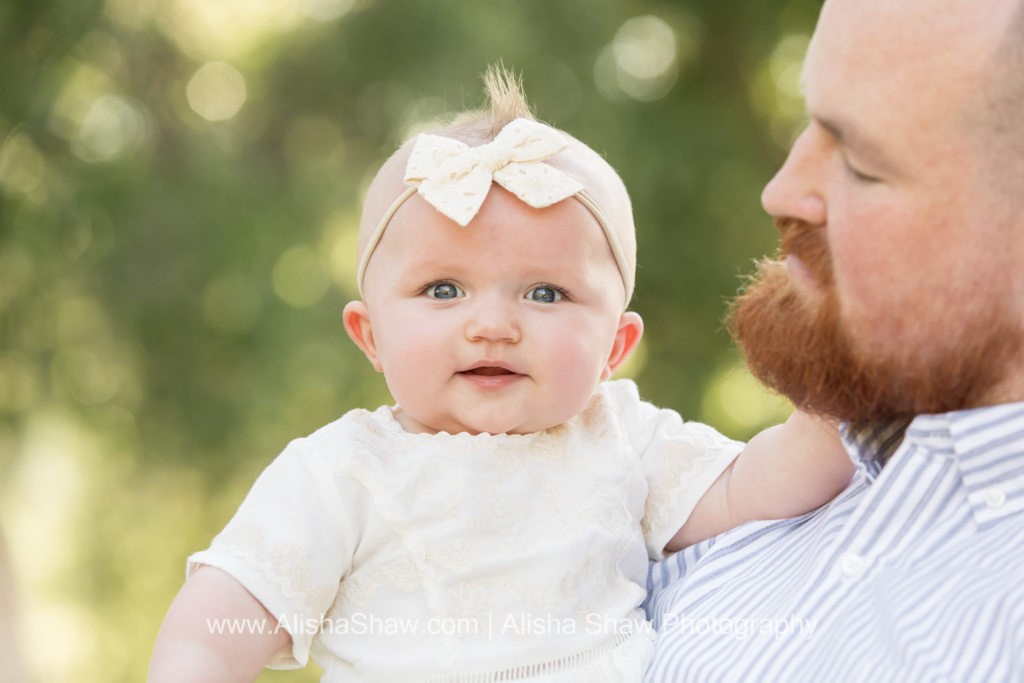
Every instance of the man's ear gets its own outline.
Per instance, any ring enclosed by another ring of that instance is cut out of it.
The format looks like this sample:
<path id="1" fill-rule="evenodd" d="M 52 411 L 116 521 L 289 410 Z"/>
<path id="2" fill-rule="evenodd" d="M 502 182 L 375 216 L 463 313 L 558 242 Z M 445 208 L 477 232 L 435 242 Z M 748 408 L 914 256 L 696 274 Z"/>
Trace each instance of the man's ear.
<path id="1" fill-rule="evenodd" d="M 614 373 L 626 360 L 638 345 L 643 333 L 643 322 L 639 314 L 628 310 L 621 316 L 613 347 L 606 366 L 600 379 L 609 379 Z"/>
<path id="2" fill-rule="evenodd" d="M 343 318 L 345 328 L 353 342 L 363 351 L 373 366 L 378 372 L 382 372 L 382 365 L 378 358 L 373 336 L 368 308 L 364 301 L 351 301 L 344 307 Z"/>

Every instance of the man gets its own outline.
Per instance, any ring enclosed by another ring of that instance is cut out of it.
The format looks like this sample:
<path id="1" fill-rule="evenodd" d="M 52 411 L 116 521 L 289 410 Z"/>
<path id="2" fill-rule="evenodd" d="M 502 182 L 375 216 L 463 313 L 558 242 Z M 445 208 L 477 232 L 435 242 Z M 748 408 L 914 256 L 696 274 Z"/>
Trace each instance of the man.
<path id="1" fill-rule="evenodd" d="M 797 519 L 753 523 L 685 550 L 651 568 L 647 609 L 661 636 L 648 681 L 784 680 L 989 681 L 1024 680 L 1024 0 L 827 0 L 806 59 L 804 87 L 810 121 L 783 167 L 764 192 L 763 203 L 782 232 L 781 260 L 767 261 L 733 308 L 731 326 L 755 374 L 799 405 L 843 421 L 844 440 L 859 472 L 833 503 Z"/>

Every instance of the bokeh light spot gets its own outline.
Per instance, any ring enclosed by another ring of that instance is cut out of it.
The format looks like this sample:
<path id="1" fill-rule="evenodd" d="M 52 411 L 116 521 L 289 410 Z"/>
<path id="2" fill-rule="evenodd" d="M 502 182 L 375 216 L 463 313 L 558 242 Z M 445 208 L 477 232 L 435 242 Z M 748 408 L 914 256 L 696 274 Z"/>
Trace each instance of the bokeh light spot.
<path id="1" fill-rule="evenodd" d="M 59 93 L 51 108 L 48 124 L 51 131 L 63 138 L 70 141 L 75 139 L 87 114 L 99 98 L 114 92 L 116 85 L 106 73 L 92 65 L 72 62 L 67 68 Z"/>
<path id="2" fill-rule="evenodd" d="M 338 19 L 347 13 L 354 6 L 354 0 L 297 0 L 297 7 L 301 13 L 312 20 L 324 22 Z"/>
<path id="3" fill-rule="evenodd" d="M 58 388 L 83 404 L 92 405 L 107 402 L 116 392 L 120 384 L 117 370 L 109 358 L 103 357 L 91 349 L 83 347 L 73 347 L 59 350 L 53 361 L 53 371 L 54 381 Z"/>
<path id="4" fill-rule="evenodd" d="M 750 95 L 753 105 L 767 117 L 771 137 L 780 148 L 788 150 L 799 132 L 806 124 L 806 114 L 801 88 L 801 80 L 805 56 L 811 39 L 805 34 L 790 34 L 781 39 L 773 51 L 761 64 L 750 84 Z"/>
<path id="5" fill-rule="evenodd" d="M 618 30 L 614 39 L 600 54 L 595 64 L 595 81 L 602 94 L 612 100 L 630 98 L 641 101 L 649 101 L 663 98 L 675 83 L 678 75 L 678 55 L 677 34 L 671 26 L 660 18 L 650 15 L 629 19 Z M 696 41 L 686 40 L 687 59 L 692 59 L 696 52 Z"/>
<path id="6" fill-rule="evenodd" d="M 141 103 L 128 98 L 111 95 L 104 95 L 95 100 L 85 115 L 71 146 L 73 152 L 81 159 L 91 162 L 107 161 L 143 147 L 151 142 L 155 131 L 155 127 L 149 114 Z"/>
<path id="7" fill-rule="evenodd" d="M 783 100 L 788 100 L 790 104 L 795 103 L 798 108 L 802 108 L 803 96 L 800 83 L 805 58 L 810 42 L 809 36 L 798 34 L 791 34 L 782 39 L 773 52 L 769 61 L 769 69 L 780 94 Z"/>
<path id="8" fill-rule="evenodd" d="M 36 189 L 43 180 L 46 170 L 46 163 L 41 153 L 29 137 L 22 131 L 16 129 L 6 139 L 0 149 L 0 189 L 13 193 L 29 193 Z"/>
<path id="9" fill-rule="evenodd" d="M 237 114 L 246 101 L 247 95 L 244 77 L 238 70 L 226 62 L 217 61 L 207 63 L 198 69 L 188 83 L 186 92 L 189 105 L 198 114 L 209 121 L 220 121 L 232 118 Z"/>
<path id="10" fill-rule="evenodd" d="M 298 27 L 306 17 L 297 9 L 293 0 L 134 0 L 156 4 L 153 13 L 158 27 L 182 52 L 199 61 L 218 59 L 246 62 L 259 58 L 259 49 L 270 37 L 287 33 Z"/>
<path id="11" fill-rule="evenodd" d="M 25 637 L 30 668 L 39 675 L 34 680 L 90 679 L 81 675 L 81 664 L 87 661 L 95 645 L 96 619 L 81 605 L 70 604 L 65 597 L 69 578 L 76 576 L 85 540 L 78 526 L 95 484 L 97 442 L 94 435 L 68 414 L 57 410 L 29 413 L 14 469 L 0 499 L 0 514 L 12 548 L 10 559 L 15 576 L 23 580 L 26 590 Z M 43 644 L 53 638 L 68 639 L 68 647 L 55 652 Z"/>
<path id="12" fill-rule="evenodd" d="M 356 285 L 356 273 L 357 265 L 356 260 L 358 237 L 359 216 L 344 212 L 339 212 L 331 217 L 324 230 L 324 241 L 329 258 L 330 273 L 335 285 L 348 297 L 358 296 Z"/>
<path id="13" fill-rule="evenodd" d="M 673 31 L 665 22 L 652 15 L 629 20 L 618 31 L 613 45 L 616 61 L 620 68 L 635 80 L 648 81 L 660 78 L 674 65 L 676 45 Z"/>
<path id="14" fill-rule="evenodd" d="M 294 307 L 301 308 L 312 306 L 320 300 L 330 287 L 330 279 L 316 251 L 308 246 L 300 245 L 291 248 L 282 254 L 273 268 L 273 286 L 276 294 L 286 303 Z"/>
<path id="15" fill-rule="evenodd" d="M 702 402 L 702 407 L 705 418 L 725 433 L 742 438 L 751 436 L 767 426 L 782 422 L 793 412 L 793 406 L 787 399 L 771 392 L 758 382 L 740 361 L 718 374 L 711 382 Z"/>

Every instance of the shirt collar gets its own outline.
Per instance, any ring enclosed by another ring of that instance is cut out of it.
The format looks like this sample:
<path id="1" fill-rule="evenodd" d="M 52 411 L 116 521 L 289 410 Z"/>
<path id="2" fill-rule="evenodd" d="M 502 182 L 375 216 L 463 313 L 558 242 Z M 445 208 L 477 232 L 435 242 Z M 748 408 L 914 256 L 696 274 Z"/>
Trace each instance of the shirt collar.
<path id="1" fill-rule="evenodd" d="M 869 481 L 873 482 L 885 464 L 901 444 L 911 420 L 895 420 L 895 421 L 873 424 L 863 424 L 841 423 L 840 434 L 845 447 L 853 462 Z"/>
<path id="2" fill-rule="evenodd" d="M 1024 510 L 1024 401 L 934 415 L 919 415 L 915 419 L 868 425 L 841 424 L 840 429 L 844 444 L 852 460 L 870 484 L 876 479 L 885 464 L 903 446 L 937 457 L 946 457 L 954 459 L 975 518 L 980 526 L 999 518 Z"/>

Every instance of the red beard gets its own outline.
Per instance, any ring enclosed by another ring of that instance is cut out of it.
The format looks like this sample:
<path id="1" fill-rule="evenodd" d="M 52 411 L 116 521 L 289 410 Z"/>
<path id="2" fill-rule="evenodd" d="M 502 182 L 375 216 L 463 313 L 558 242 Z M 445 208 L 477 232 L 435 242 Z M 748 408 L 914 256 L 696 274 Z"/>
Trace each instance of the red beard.
<path id="1" fill-rule="evenodd" d="M 855 423 L 909 418 L 921 414 L 940 413 L 971 407 L 1004 376 L 1004 370 L 1019 349 L 1021 337 L 1005 309 L 982 301 L 958 329 L 935 329 L 933 348 L 906 348 L 885 355 L 858 351 L 856 333 L 843 323 L 833 277 L 831 258 L 824 228 L 817 228 L 797 220 L 776 221 L 783 234 L 779 260 L 764 260 L 749 285 L 731 305 L 728 328 L 745 353 L 751 372 L 769 387 L 788 397 L 796 406 L 814 413 Z M 820 300 L 803 292 L 794 284 L 783 260 L 789 253 L 799 258 L 812 272 L 822 293 Z"/>

